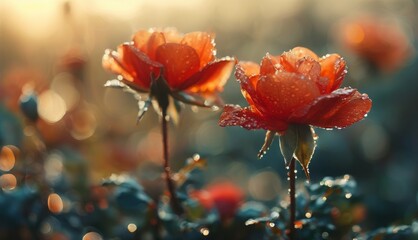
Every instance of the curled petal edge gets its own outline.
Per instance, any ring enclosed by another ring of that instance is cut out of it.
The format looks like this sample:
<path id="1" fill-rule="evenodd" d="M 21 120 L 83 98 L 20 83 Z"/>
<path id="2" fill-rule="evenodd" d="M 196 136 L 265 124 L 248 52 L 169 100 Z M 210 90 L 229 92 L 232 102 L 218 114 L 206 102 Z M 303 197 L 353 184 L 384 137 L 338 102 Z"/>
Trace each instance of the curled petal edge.
<path id="1" fill-rule="evenodd" d="M 240 126 L 248 130 L 261 129 L 269 130 L 279 132 L 285 131 L 289 125 L 287 123 L 280 121 L 270 121 L 266 119 L 258 114 L 252 111 L 250 107 L 243 108 L 238 105 L 225 105 L 219 121 L 219 125 L 223 127 L 228 126 Z"/>
<path id="2" fill-rule="evenodd" d="M 308 124 L 318 127 L 325 128 L 345 128 L 363 119 L 371 109 L 372 102 L 366 94 L 359 93 L 356 89 L 348 88 L 341 88 L 343 89 L 338 89 L 329 94 L 320 97 L 306 108 L 296 111 L 290 118 L 291 121 Z"/>

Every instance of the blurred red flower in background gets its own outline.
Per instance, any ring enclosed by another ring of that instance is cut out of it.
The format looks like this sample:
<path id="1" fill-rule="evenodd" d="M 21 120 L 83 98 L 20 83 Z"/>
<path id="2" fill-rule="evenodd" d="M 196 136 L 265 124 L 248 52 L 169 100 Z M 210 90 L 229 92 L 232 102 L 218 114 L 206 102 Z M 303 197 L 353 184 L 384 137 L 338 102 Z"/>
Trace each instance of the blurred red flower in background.
<path id="1" fill-rule="evenodd" d="M 247 129 L 264 129 L 276 132 L 284 132 L 290 124 L 297 124 L 310 125 L 325 128 L 341 128 L 346 127 L 364 118 L 371 108 L 371 101 L 366 94 L 360 94 L 356 89 L 348 88 L 339 89 L 346 73 L 346 62 L 337 54 L 331 54 L 320 58 L 308 48 L 297 47 L 279 56 L 266 55 L 260 65 L 250 62 L 241 62 L 237 65 L 235 74 L 241 85 L 242 93 L 251 106 L 245 108 L 235 105 L 226 105 L 219 121 L 220 126 L 241 126 Z"/>
<path id="2" fill-rule="evenodd" d="M 381 70 L 388 71 L 392 71 L 397 69 L 402 66 L 408 58 L 412 55 L 413 49 L 405 32 L 399 25 L 394 22 L 380 17 L 365 16 L 352 20 L 348 20 L 338 26 L 339 36 L 339 41 L 349 50 L 373 64 Z"/>
<path id="3" fill-rule="evenodd" d="M 158 79 L 162 78 L 169 89 L 169 94 L 181 101 L 194 104 L 189 99 L 178 95 L 178 92 L 183 91 L 191 94 L 196 93 L 203 94 L 210 96 L 222 90 L 224 85 L 229 77 L 235 62 L 233 58 L 216 59 L 214 38 L 211 34 L 204 32 L 193 32 L 182 35 L 173 29 L 165 29 L 163 30 L 154 29 L 140 30 L 134 35 L 132 41 L 119 45 L 117 51 L 106 50 L 103 59 L 103 67 L 121 76 L 120 81 L 138 92 L 152 92 L 152 86 Z"/>
<path id="4" fill-rule="evenodd" d="M 220 182 L 208 186 L 206 189 L 195 191 L 191 193 L 191 197 L 199 201 L 202 206 L 208 209 L 215 207 L 218 211 L 222 220 L 227 220 L 232 218 L 242 203 L 244 199 L 245 195 L 243 191 L 239 187 L 232 183 L 228 182 Z"/>

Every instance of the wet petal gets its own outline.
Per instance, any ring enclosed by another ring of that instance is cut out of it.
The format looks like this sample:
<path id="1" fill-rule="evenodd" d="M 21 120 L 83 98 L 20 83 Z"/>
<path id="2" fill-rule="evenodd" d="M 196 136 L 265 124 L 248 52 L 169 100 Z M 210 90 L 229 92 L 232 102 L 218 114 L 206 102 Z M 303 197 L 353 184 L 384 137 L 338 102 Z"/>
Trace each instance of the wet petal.
<path id="1" fill-rule="evenodd" d="M 319 78 L 321 71 L 321 65 L 315 60 L 311 58 L 303 58 L 299 60 L 298 61 L 296 65 L 297 69 L 297 72 L 305 75 L 311 80 L 315 81 Z"/>
<path id="2" fill-rule="evenodd" d="M 167 43 L 180 43 L 180 42 L 183 38 L 183 34 L 179 33 L 176 28 L 164 28 L 162 31 L 166 40 Z"/>
<path id="3" fill-rule="evenodd" d="M 193 48 L 186 45 L 175 43 L 167 43 L 157 48 L 156 54 L 156 58 L 158 62 L 164 65 L 164 75 L 167 82 L 171 89 L 179 89 L 184 83 L 184 82 L 194 74 L 199 71 L 200 62 L 199 57 L 195 50 Z"/>
<path id="4" fill-rule="evenodd" d="M 123 68 L 128 70 L 128 71 L 132 76 L 134 80 L 126 79 L 131 81 L 140 87 L 145 89 L 149 89 L 151 79 L 151 75 L 158 77 L 160 73 L 159 72 L 162 65 L 149 59 L 149 57 L 140 51 L 132 45 L 128 44 L 124 44 L 119 47 L 118 52 L 120 55 L 120 63 L 122 64 Z"/>
<path id="5" fill-rule="evenodd" d="M 325 90 L 324 93 L 329 93 L 339 88 L 347 72 L 346 69 L 346 63 L 342 57 L 341 57 L 337 54 L 333 54 L 329 55 L 324 56 L 326 57 L 321 58 L 319 62 L 321 65 L 321 76 L 326 77 L 328 78 L 328 82 Z"/>
<path id="6" fill-rule="evenodd" d="M 315 83 L 306 79 L 307 77 L 301 74 L 284 72 L 278 72 L 274 75 L 269 75 L 261 77 L 257 84 L 256 90 L 259 97 L 262 101 L 263 105 L 268 111 L 268 115 L 277 118 L 275 119 L 287 120 L 288 116 L 293 110 L 310 103 L 316 99 L 319 95 L 319 91 Z"/>
<path id="7" fill-rule="evenodd" d="M 222 91 L 225 84 L 229 78 L 231 74 L 233 68 L 235 64 L 235 59 L 231 58 L 226 58 L 214 62 L 208 65 L 203 69 L 194 75 L 186 81 L 180 87 L 179 85 L 179 90 L 185 89 L 191 92 L 207 92 Z"/>
<path id="8" fill-rule="evenodd" d="M 290 72 L 296 72 L 298 71 L 298 67 L 300 64 L 300 60 L 305 59 L 311 59 L 315 61 L 318 61 L 318 57 L 315 53 L 310 50 L 306 48 L 300 47 L 296 47 L 291 50 L 287 52 L 284 52 L 280 57 L 280 63 L 283 68 L 283 70 Z"/>
<path id="9" fill-rule="evenodd" d="M 153 33 L 152 33 L 148 40 L 146 48 L 146 51 L 143 53 L 147 54 L 150 59 L 155 60 L 156 60 L 156 51 L 158 47 L 166 43 L 165 37 L 164 37 L 163 33 L 159 32 L 155 32 Z"/>
<path id="10" fill-rule="evenodd" d="M 366 94 L 361 94 L 355 89 L 346 88 L 342 89 L 338 89 L 330 94 L 319 97 L 312 105 L 304 109 L 301 109 L 293 114 L 291 118 L 297 122 L 304 123 L 319 127 L 328 128 L 341 128 L 346 127 L 364 118 L 365 116 L 370 110 L 372 103 Z"/>
<path id="11" fill-rule="evenodd" d="M 132 39 L 135 47 L 144 52 L 146 52 L 147 44 L 148 41 L 152 33 L 152 30 L 140 30 L 133 35 Z"/>
<path id="12" fill-rule="evenodd" d="M 302 47 L 294 47 L 290 52 L 298 59 L 300 59 L 305 57 L 309 57 L 317 61 L 319 60 L 318 56 L 312 51 L 310 49 Z"/>
<path id="13" fill-rule="evenodd" d="M 260 73 L 260 66 L 256 63 L 248 61 L 245 62 L 241 60 L 237 66 L 237 72 L 239 67 L 240 71 L 240 75 L 241 73 L 242 77 L 246 76 L 248 77 L 252 76 L 257 75 Z"/>
<path id="14" fill-rule="evenodd" d="M 109 49 L 107 49 L 102 59 L 102 66 L 106 69 L 116 74 L 120 74 L 125 79 L 129 81 L 133 81 L 133 77 L 129 71 L 123 67 L 121 62 L 120 62 L 118 53 Z"/>
<path id="15" fill-rule="evenodd" d="M 237 105 L 226 105 L 224 108 L 219 121 L 219 125 L 223 127 L 228 126 L 240 126 L 249 130 L 256 129 L 263 129 L 275 131 L 283 131 L 287 128 L 287 124 L 281 121 L 271 122 L 254 112 L 249 108 L 242 108 Z"/>
<path id="16" fill-rule="evenodd" d="M 215 56 L 214 44 L 214 40 L 211 35 L 205 32 L 193 32 L 191 33 L 185 34 L 181 42 L 181 44 L 185 44 L 191 47 L 196 51 L 199 56 L 200 60 L 200 69 L 204 68 L 209 62 L 213 61 L 213 60 Z"/>
<path id="17" fill-rule="evenodd" d="M 252 107 L 254 111 L 263 112 L 268 112 L 263 106 L 262 102 L 257 95 L 256 88 L 257 82 L 259 78 L 258 72 L 260 67 L 256 64 L 251 62 L 241 62 L 236 65 L 236 70 L 235 75 L 237 79 L 241 86 L 241 91 L 243 95 L 247 101 Z M 257 72 L 255 75 L 251 74 Z"/>
<path id="18" fill-rule="evenodd" d="M 274 74 L 280 65 L 279 59 L 267 53 L 265 57 L 263 59 L 261 63 L 260 71 L 260 75 L 273 74 Z"/>

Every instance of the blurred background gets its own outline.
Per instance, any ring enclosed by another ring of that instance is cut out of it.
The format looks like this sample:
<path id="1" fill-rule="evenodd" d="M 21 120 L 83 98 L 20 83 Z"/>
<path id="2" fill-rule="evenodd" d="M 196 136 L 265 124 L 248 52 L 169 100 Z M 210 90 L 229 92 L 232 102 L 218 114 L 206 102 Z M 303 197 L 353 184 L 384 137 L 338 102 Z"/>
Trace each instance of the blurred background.
<path id="1" fill-rule="evenodd" d="M 310 165 L 312 181 L 349 174 L 357 180 L 363 208 L 362 227 L 369 229 L 409 221 L 418 215 L 418 128 L 416 123 L 418 115 L 416 104 L 418 100 L 418 60 L 415 53 L 418 30 L 418 0 L 362 0 L 340 1 L 318 0 L 261 0 L 257 1 L 223 0 L 135 0 L 66 0 L 0 0 L 0 144 L 2 148 L 0 166 L 0 181 L 3 191 L 14 191 L 28 184 L 52 184 L 55 192 L 59 192 L 61 184 L 66 186 L 67 202 L 73 201 L 71 192 L 87 192 L 113 173 L 129 173 L 141 180 L 149 195 L 155 198 L 163 191 L 164 185 L 160 178 L 162 159 L 161 137 L 157 114 L 151 111 L 136 125 L 137 103 L 131 95 L 121 91 L 103 88 L 105 81 L 116 77 L 102 69 L 101 58 L 106 48 L 114 49 L 121 43 L 128 41 L 137 30 L 153 27 L 176 27 L 180 32 L 201 31 L 215 32 L 216 36 L 217 57 L 233 56 L 241 60 L 259 62 L 267 51 L 275 56 L 296 46 L 308 47 L 321 56 L 330 53 L 339 53 L 347 61 L 348 73 L 343 86 L 352 86 L 369 95 L 374 106 L 366 119 L 346 129 L 329 131 L 318 129 L 318 147 Z M 208 162 L 200 180 L 206 184 L 223 180 L 231 181 L 242 189 L 248 198 L 273 206 L 286 197 L 287 186 L 285 165 L 279 151 L 277 138 L 263 159 L 258 160 L 256 155 L 264 140 L 264 131 L 247 131 L 238 127 L 220 128 L 217 123 L 220 113 L 186 106 L 181 113 L 179 122 L 169 128 L 171 162 L 174 169 L 179 170 L 188 158 L 197 153 Z M 232 75 L 222 95 L 225 103 L 247 105 L 239 90 L 239 85 Z M 37 95 L 39 121 L 31 121 L 31 98 Z M 298 172 L 298 183 L 304 185 L 303 170 Z M 59 182 L 63 174 L 67 181 Z"/>

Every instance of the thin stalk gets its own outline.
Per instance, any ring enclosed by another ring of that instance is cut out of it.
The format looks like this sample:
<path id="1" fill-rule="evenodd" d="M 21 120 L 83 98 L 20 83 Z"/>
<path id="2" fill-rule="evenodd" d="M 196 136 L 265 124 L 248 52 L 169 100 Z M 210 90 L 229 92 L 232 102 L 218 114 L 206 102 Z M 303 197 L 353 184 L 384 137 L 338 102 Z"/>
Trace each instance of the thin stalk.
<path id="1" fill-rule="evenodd" d="M 177 197 L 177 195 L 175 189 L 174 183 L 171 177 L 171 169 L 169 163 L 168 148 L 168 144 L 167 113 L 167 109 L 162 108 L 162 129 L 163 147 L 164 167 L 165 179 L 166 177 L 166 182 L 170 197 L 170 204 L 174 212 L 178 215 L 182 215 L 184 212 L 184 210 L 181 205 Z"/>
<path id="2" fill-rule="evenodd" d="M 295 186 L 295 160 L 293 157 L 290 162 L 289 169 L 288 178 L 289 176 L 289 186 L 290 206 L 289 205 L 290 216 L 289 229 L 288 236 L 290 240 L 294 240 L 295 238 L 295 230 L 296 210 L 296 200 L 295 195 L 296 197 Z"/>

